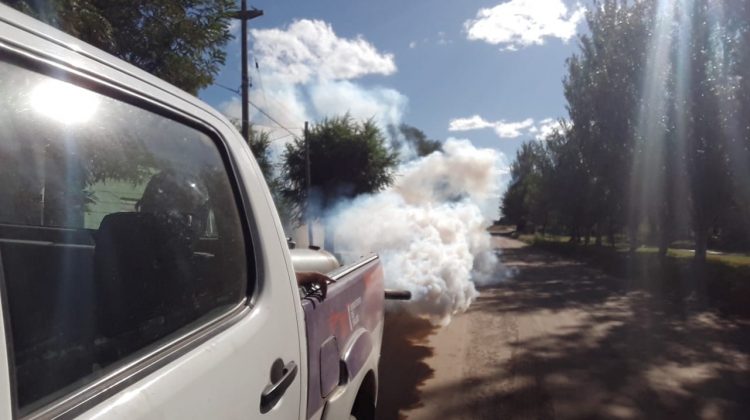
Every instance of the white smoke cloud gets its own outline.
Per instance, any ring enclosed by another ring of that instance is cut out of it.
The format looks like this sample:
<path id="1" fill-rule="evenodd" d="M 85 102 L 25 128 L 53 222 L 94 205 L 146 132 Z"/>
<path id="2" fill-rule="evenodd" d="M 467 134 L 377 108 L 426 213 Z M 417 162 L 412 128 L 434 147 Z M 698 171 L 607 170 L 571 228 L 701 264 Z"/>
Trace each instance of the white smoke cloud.
<path id="1" fill-rule="evenodd" d="M 365 88 L 349 81 L 331 81 L 329 82 L 322 82 L 312 85 L 309 90 L 309 95 L 315 115 L 319 118 L 340 115 L 348 112 L 354 119 L 365 120 L 372 118 L 383 128 L 390 124 L 398 125 L 405 110 L 408 101 L 406 97 L 394 89 L 378 87 L 374 88 Z"/>
<path id="2" fill-rule="evenodd" d="M 303 136 L 304 121 L 312 121 L 312 111 L 303 98 L 303 91 L 292 85 L 276 83 L 272 85 L 264 85 L 263 90 L 257 89 L 250 89 L 250 101 L 262 109 L 269 115 L 273 117 L 274 121 L 262 113 L 254 106 L 249 106 L 249 116 L 256 129 L 269 132 L 271 139 L 278 139 L 282 140 L 271 144 L 277 147 L 284 144 L 292 139 L 290 132 L 297 136 Z M 229 118 L 239 120 L 241 116 L 241 102 L 239 98 L 234 97 L 218 105 L 220 110 Z"/>
<path id="3" fill-rule="evenodd" d="M 562 0 L 511 0 L 489 8 L 483 8 L 478 11 L 475 19 L 468 20 L 463 24 L 468 40 L 481 40 L 494 45 L 501 45 L 502 49 L 508 51 L 515 51 L 533 45 L 543 45 L 546 38 L 557 38 L 566 42 L 575 36 L 577 27 L 585 15 L 585 10 L 581 5 L 577 5 L 571 12 Z"/>
<path id="4" fill-rule="evenodd" d="M 407 310 L 441 324 L 447 324 L 453 315 L 465 311 L 478 295 L 476 287 L 497 279 L 499 263 L 490 243 L 490 236 L 486 230 L 490 219 L 482 212 L 489 202 L 495 207 L 502 174 L 503 157 L 493 149 L 477 149 L 466 140 L 449 139 L 444 143 L 443 150 L 403 165 L 393 186 L 384 192 L 360 197 L 339 207 L 327 221 L 334 227 L 336 248 L 344 255 L 360 256 L 374 251 L 380 255 L 384 266 L 387 287 L 410 290 L 413 295 L 412 301 L 405 304 Z"/>
<path id="5" fill-rule="evenodd" d="M 479 207 L 485 220 L 491 220 L 497 216 L 501 177 L 507 172 L 507 166 L 502 154 L 492 149 L 476 149 L 469 140 L 450 138 L 443 145 L 443 153 L 435 153 L 405 164 L 400 168 L 398 180 L 392 188 L 410 204 L 430 203 L 435 204 L 451 201 L 459 201 L 465 198 Z"/>

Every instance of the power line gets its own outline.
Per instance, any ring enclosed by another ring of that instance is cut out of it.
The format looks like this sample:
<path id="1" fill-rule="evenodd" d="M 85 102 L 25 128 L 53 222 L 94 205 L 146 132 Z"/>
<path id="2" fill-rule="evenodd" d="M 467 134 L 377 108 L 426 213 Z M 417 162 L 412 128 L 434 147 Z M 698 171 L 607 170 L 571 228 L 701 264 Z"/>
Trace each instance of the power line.
<path id="1" fill-rule="evenodd" d="M 274 130 L 278 129 L 278 126 L 274 125 L 268 125 L 254 122 L 252 123 L 253 127 L 257 127 L 270 130 Z M 301 127 L 285 127 L 291 130 L 303 130 L 303 128 Z M 289 134 L 284 134 L 287 135 Z"/>
<path id="2" fill-rule="evenodd" d="M 291 136 L 290 134 L 286 134 L 279 136 L 273 139 L 269 140 L 272 143 L 277 141 Z"/>
<path id="3" fill-rule="evenodd" d="M 297 138 L 297 135 L 292 132 L 291 129 L 285 126 L 280 123 L 272 116 L 257 105 L 248 99 L 248 103 L 258 110 L 262 114 L 265 116 L 279 127 L 286 131 L 293 137 Z M 241 93 L 237 90 L 229 87 L 219 83 L 213 83 L 217 86 L 232 92 L 239 95 Z M 263 125 L 256 124 L 255 125 L 261 126 Z M 263 93 L 265 97 L 265 92 L 263 92 Z"/>
<path id="4" fill-rule="evenodd" d="M 261 113 L 278 126 L 286 131 L 292 136 L 296 139 L 298 138 L 296 134 L 291 131 L 291 130 L 280 123 L 274 118 L 269 114 L 254 103 L 248 99 L 248 103 L 258 110 Z"/>
<path id="5" fill-rule="evenodd" d="M 239 89 L 234 89 L 222 84 L 214 82 L 216 83 L 213 83 L 217 86 L 227 90 L 238 95 L 240 95 L 240 93 Z"/>

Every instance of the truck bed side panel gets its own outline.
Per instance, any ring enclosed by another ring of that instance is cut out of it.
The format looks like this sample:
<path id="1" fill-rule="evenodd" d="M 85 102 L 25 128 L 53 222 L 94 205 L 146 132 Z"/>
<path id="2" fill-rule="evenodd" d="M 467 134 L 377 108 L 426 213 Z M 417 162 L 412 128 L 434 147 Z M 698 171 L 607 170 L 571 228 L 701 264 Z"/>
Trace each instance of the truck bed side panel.
<path id="1" fill-rule="evenodd" d="M 305 316 L 308 352 L 309 373 L 308 382 L 307 417 L 311 417 L 325 405 L 326 399 L 336 387 L 330 388 L 331 376 L 338 372 L 338 386 L 345 386 L 350 378 L 354 378 L 361 368 L 374 348 L 373 343 L 380 337 L 373 337 L 373 333 L 382 322 L 384 297 L 383 270 L 378 258 L 359 262 L 360 267 L 345 275 L 329 286 L 327 298 L 322 302 L 314 298 L 304 298 L 302 304 Z M 337 358 L 330 357 L 333 349 L 339 353 Z"/>

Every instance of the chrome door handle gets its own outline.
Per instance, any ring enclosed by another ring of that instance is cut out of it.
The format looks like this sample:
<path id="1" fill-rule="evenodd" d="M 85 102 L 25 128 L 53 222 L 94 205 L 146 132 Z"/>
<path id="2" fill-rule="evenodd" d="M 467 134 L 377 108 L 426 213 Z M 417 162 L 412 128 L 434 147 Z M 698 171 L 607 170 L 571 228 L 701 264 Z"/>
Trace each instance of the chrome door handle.
<path id="1" fill-rule="evenodd" d="M 292 384 L 297 374 L 298 368 L 294 361 L 291 361 L 286 364 L 281 372 L 281 376 L 267 385 L 261 394 L 260 403 L 260 413 L 266 413 L 276 406 L 288 387 Z"/>

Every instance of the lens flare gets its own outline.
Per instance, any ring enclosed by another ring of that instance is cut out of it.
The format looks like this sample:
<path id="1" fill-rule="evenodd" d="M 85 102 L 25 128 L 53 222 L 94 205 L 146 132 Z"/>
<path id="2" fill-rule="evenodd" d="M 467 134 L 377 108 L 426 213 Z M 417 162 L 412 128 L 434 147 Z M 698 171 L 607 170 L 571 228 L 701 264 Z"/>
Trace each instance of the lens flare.
<path id="1" fill-rule="evenodd" d="M 100 99 L 97 94 L 71 84 L 54 79 L 46 80 L 35 87 L 32 91 L 30 98 L 31 105 L 34 110 L 46 116 L 64 124 L 77 124 L 89 121 L 94 115 L 99 107 Z"/>

